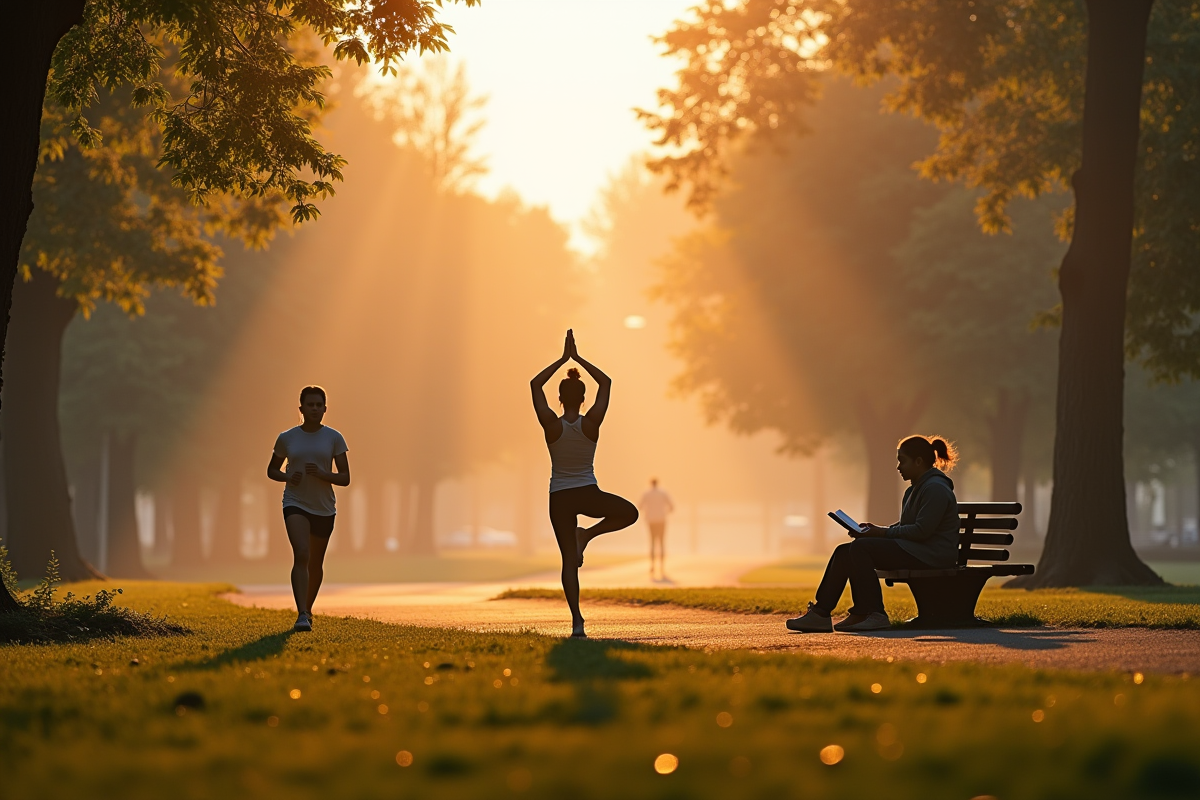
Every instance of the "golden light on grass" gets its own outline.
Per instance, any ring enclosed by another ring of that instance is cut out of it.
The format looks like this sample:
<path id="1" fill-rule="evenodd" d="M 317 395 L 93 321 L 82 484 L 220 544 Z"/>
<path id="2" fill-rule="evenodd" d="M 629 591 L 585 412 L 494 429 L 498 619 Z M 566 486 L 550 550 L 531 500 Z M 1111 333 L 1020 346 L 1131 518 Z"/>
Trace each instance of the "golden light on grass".
<path id="1" fill-rule="evenodd" d="M 364 683 L 368 683 L 372 680 L 371 679 L 369 675 L 365 675 L 361 677 Z"/>
<path id="2" fill-rule="evenodd" d="M 385 704 L 380 704 L 377 708 L 378 713 L 381 715 L 386 715 L 388 712 L 388 706 Z"/>
<path id="3" fill-rule="evenodd" d="M 531 786 L 532 782 L 532 776 L 530 770 L 523 768 L 518 768 L 509 773 L 507 780 L 507 784 L 510 789 L 515 792 L 520 792 L 528 790 Z"/>
<path id="4" fill-rule="evenodd" d="M 412 753 L 406 750 L 401 750 L 396 755 L 395 760 L 398 765 L 402 767 L 408 767 L 412 765 L 413 761 L 413 757 Z"/>
<path id="5" fill-rule="evenodd" d="M 370 694 L 371 699 L 379 699 L 381 695 L 379 691 L 377 690 L 372 690 Z"/>
<path id="6" fill-rule="evenodd" d="M 301 690 L 297 689 L 293 689 L 289 691 L 289 697 L 294 700 L 300 699 L 302 695 Z"/>
<path id="7" fill-rule="evenodd" d="M 1038 723 L 1042 722 L 1045 718 L 1045 713 L 1042 709 L 1038 709 L 1033 711 L 1031 716 L 1033 723 Z"/>
<path id="8" fill-rule="evenodd" d="M 821 749 L 819 754 L 821 762 L 830 766 L 835 765 L 842 761 L 845 755 L 844 748 L 836 744 L 831 744 Z"/>
<path id="9" fill-rule="evenodd" d="M 924 673 L 918 673 L 916 676 L 916 682 L 919 684 L 923 684 L 927 682 L 927 675 Z"/>
<path id="10" fill-rule="evenodd" d="M 654 768 L 656 773 L 664 775 L 673 773 L 678 768 L 679 760 L 675 755 L 668 753 L 663 753 L 656 757 L 654 764 Z"/>
<path id="11" fill-rule="evenodd" d="M 508 677 L 512 675 L 512 670 L 508 668 L 505 668 L 502 673 L 504 677 Z"/>
<path id="12" fill-rule="evenodd" d="M 434 680 L 433 676 L 426 676 L 424 679 L 424 684 L 428 686 L 433 684 Z"/>
<path id="13" fill-rule="evenodd" d="M 872 693 L 876 694 L 880 694 L 883 689 L 882 685 L 878 683 L 873 683 L 870 688 Z"/>
<path id="14" fill-rule="evenodd" d="M 495 679 L 493 683 L 494 688 L 499 689 L 503 686 L 503 681 L 499 679 Z M 431 682 L 428 678 L 426 682 Z"/>
<path id="15" fill-rule="evenodd" d="M 733 718 L 731 714 L 723 711 L 717 714 L 716 718 L 716 722 L 719 727 L 726 728 L 730 727 L 733 723 Z"/>
<path id="16" fill-rule="evenodd" d="M 1141 685 L 1144 681 L 1144 677 L 1143 673 L 1139 672 L 1135 672 L 1133 675 L 1133 682 L 1138 685 Z"/>

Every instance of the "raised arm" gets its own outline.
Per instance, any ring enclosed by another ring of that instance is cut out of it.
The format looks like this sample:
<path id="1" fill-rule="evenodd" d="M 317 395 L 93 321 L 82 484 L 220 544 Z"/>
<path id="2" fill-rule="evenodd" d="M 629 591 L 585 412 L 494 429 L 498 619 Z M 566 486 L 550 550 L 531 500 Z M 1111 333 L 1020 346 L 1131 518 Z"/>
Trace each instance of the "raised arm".
<path id="1" fill-rule="evenodd" d="M 539 422 L 546 434 L 547 441 L 551 441 L 551 435 L 556 439 L 561 433 L 561 427 L 558 423 L 558 416 L 549 406 L 544 391 L 544 386 L 550 379 L 570 358 L 571 346 L 573 342 L 572 331 L 568 330 L 565 342 L 563 355 L 536 375 L 530 382 L 533 406 Z"/>
<path id="2" fill-rule="evenodd" d="M 604 419 L 608 409 L 611 393 L 611 378 L 597 367 L 581 357 L 574 348 L 574 341 L 572 337 L 571 342 L 571 357 L 599 384 L 596 399 L 584 417 L 583 429 L 585 434 L 594 440 L 598 435 L 600 426 Z"/>

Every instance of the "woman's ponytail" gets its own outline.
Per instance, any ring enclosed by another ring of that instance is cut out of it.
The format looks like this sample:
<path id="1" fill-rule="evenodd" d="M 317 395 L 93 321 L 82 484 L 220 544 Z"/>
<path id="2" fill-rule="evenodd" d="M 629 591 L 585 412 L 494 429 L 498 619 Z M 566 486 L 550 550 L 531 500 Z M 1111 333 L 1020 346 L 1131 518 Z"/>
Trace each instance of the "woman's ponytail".
<path id="1" fill-rule="evenodd" d="M 953 443 L 941 437 L 931 436 L 913 435 L 901 441 L 898 446 L 899 450 L 904 452 L 911 458 L 920 459 L 930 466 L 939 468 L 944 472 L 951 471 L 959 459 L 958 453 Z"/>

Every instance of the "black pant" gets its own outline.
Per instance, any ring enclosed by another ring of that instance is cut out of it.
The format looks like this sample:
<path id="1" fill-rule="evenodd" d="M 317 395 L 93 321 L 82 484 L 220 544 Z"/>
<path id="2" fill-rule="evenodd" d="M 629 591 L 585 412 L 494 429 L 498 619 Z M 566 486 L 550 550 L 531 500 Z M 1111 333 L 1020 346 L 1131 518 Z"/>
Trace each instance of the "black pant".
<path id="1" fill-rule="evenodd" d="M 638 510 L 631 502 L 619 496 L 601 491 L 595 484 L 556 491 L 549 494 L 549 517 L 562 553 L 574 558 L 576 551 L 576 529 L 579 515 L 600 519 L 608 519 L 617 524 L 616 530 L 632 525 L 638 520 Z"/>
<path id="2" fill-rule="evenodd" d="M 854 605 L 849 611 L 853 614 L 885 613 L 882 592 L 875 570 L 928 569 L 932 567 L 904 550 L 896 540 L 883 538 L 859 538 L 836 547 L 816 593 L 816 608 L 829 614 L 835 609 L 848 580 L 850 584 Z"/>

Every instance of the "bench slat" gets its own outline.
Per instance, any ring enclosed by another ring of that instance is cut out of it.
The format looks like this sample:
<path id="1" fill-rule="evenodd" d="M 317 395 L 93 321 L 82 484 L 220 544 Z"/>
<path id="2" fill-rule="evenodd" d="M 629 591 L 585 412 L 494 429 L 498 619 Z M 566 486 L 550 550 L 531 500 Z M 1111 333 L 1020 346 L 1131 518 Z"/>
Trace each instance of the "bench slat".
<path id="1" fill-rule="evenodd" d="M 961 514 L 985 514 L 1000 515 L 1019 514 L 1023 508 L 1020 502 L 958 502 L 958 509 Z"/>
<path id="2" fill-rule="evenodd" d="M 1002 546 L 1012 545 L 1014 539 L 1013 534 L 985 533 L 973 533 L 969 534 L 963 533 L 960 536 L 960 543 Z"/>
<path id="3" fill-rule="evenodd" d="M 961 573 L 970 573 L 987 572 L 990 576 L 1003 577 L 1030 574 L 1034 574 L 1034 564 L 998 564 L 994 565 L 973 565 L 944 569 L 906 570 L 876 571 L 879 579 L 905 581 L 911 578 L 946 577 L 953 577 Z"/>
<path id="4" fill-rule="evenodd" d="M 1014 518 L 978 518 L 974 519 L 964 518 L 960 518 L 960 529 L 965 529 L 969 523 L 973 530 L 1016 530 L 1018 527 L 1018 520 Z"/>
<path id="5" fill-rule="evenodd" d="M 1009 560 L 1009 551 L 1004 549 L 984 549 L 971 547 L 965 550 L 967 559 L 972 560 L 1005 561 Z M 959 555 L 960 561 L 964 550 L 960 549 Z"/>

